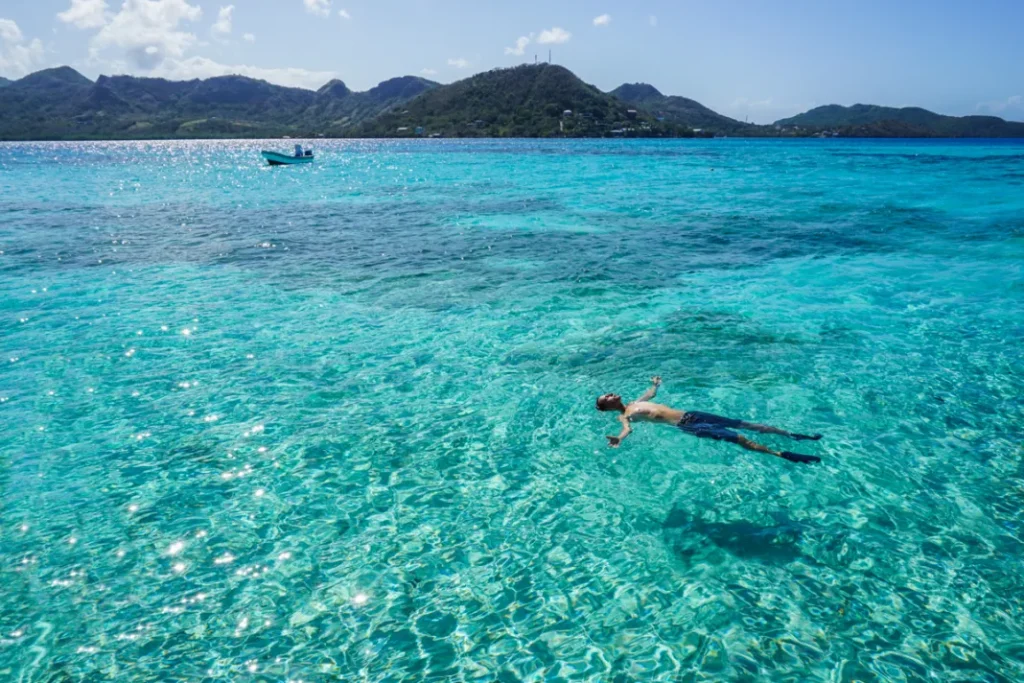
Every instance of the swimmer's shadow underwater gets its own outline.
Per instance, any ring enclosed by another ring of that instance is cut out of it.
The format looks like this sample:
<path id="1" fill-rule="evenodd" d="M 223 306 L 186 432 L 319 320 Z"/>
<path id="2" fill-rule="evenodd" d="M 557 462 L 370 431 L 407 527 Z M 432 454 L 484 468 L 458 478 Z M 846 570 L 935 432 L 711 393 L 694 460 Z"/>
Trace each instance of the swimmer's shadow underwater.
<path id="1" fill-rule="evenodd" d="M 660 526 L 664 541 L 681 560 L 688 561 L 707 552 L 710 545 L 723 550 L 740 559 L 778 565 L 785 565 L 800 560 L 813 564 L 819 564 L 814 558 L 804 553 L 800 547 L 804 535 L 808 530 L 805 525 L 790 519 L 782 513 L 776 513 L 776 524 L 763 525 L 743 520 L 724 522 L 707 521 L 678 508 L 673 508 Z"/>

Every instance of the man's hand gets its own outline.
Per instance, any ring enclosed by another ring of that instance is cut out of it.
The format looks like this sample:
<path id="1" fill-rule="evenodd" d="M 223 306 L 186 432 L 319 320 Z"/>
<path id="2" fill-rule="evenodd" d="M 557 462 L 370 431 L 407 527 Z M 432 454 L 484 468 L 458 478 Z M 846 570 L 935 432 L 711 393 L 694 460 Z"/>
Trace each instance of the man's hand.
<path id="1" fill-rule="evenodd" d="M 621 443 L 621 439 L 616 436 L 606 436 L 607 439 L 611 448 L 618 448 Z"/>
<path id="2" fill-rule="evenodd" d="M 662 383 L 662 378 L 659 376 L 655 376 L 651 378 L 651 380 L 652 384 L 656 387 L 661 385 Z"/>

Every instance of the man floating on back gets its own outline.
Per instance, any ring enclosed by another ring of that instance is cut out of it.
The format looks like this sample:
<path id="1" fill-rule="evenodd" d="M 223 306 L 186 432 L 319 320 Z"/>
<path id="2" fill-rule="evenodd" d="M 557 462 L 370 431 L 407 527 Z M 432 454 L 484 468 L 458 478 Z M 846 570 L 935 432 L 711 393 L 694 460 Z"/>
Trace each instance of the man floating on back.
<path id="1" fill-rule="evenodd" d="M 748 450 L 770 454 L 797 463 L 820 463 L 819 457 L 784 451 L 775 451 L 731 430 L 738 429 L 785 436 L 797 440 L 818 441 L 822 435 L 803 435 L 768 426 L 696 411 L 682 411 L 652 402 L 662 381 L 660 377 L 654 377 L 650 388 L 636 400 L 628 404 L 623 403 L 621 396 L 614 394 L 605 394 L 597 399 L 596 408 L 601 411 L 617 411 L 623 428 L 619 436 L 607 436 L 610 447 L 617 448 L 632 431 L 631 422 L 651 422 L 671 424 L 694 436 L 735 443 Z"/>

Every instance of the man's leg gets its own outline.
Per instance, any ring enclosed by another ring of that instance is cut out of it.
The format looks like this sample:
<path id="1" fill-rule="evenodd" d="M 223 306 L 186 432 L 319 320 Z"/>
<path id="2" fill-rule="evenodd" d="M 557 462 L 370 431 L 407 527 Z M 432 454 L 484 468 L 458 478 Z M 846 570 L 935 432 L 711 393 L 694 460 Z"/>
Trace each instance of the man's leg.
<path id="1" fill-rule="evenodd" d="M 822 434 L 808 435 L 799 434 L 766 425 L 739 421 L 736 428 L 759 432 L 760 433 L 780 435 L 788 437 L 797 440 L 811 440 L 816 441 L 822 438 Z"/>
<path id="2" fill-rule="evenodd" d="M 819 457 L 799 454 L 786 451 L 781 452 L 773 450 L 759 443 L 753 441 L 741 435 L 717 425 L 704 422 L 699 424 L 680 425 L 680 429 L 699 438 L 707 438 L 735 443 L 748 450 L 769 454 L 792 462 L 805 463 L 821 462 Z"/>
<path id="3" fill-rule="evenodd" d="M 770 454 L 784 459 L 791 462 L 804 463 L 817 463 L 822 461 L 819 457 L 800 454 L 784 451 L 775 451 L 765 446 L 740 435 L 736 435 L 735 443 L 748 450 Z"/>

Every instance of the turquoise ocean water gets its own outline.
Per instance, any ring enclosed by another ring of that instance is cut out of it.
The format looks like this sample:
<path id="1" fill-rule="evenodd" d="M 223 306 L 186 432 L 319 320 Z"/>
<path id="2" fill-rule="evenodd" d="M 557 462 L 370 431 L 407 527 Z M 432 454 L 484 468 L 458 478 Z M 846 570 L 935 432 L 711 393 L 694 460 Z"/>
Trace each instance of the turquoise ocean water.
<path id="1" fill-rule="evenodd" d="M 0 679 L 7 681 L 185 680 L 190 681 L 632 681 L 1020 681 L 1024 668 L 1024 142 L 776 141 L 589 142 L 326 142 L 312 168 L 268 169 L 258 159 L 259 142 L 0 144 Z M 654 373 L 666 378 L 659 398 L 672 405 L 826 434 L 819 444 L 766 443 L 822 456 L 821 466 L 800 466 L 656 425 L 641 425 L 619 451 L 603 443 L 618 425 L 592 407 L 598 393 L 638 395 Z"/>

